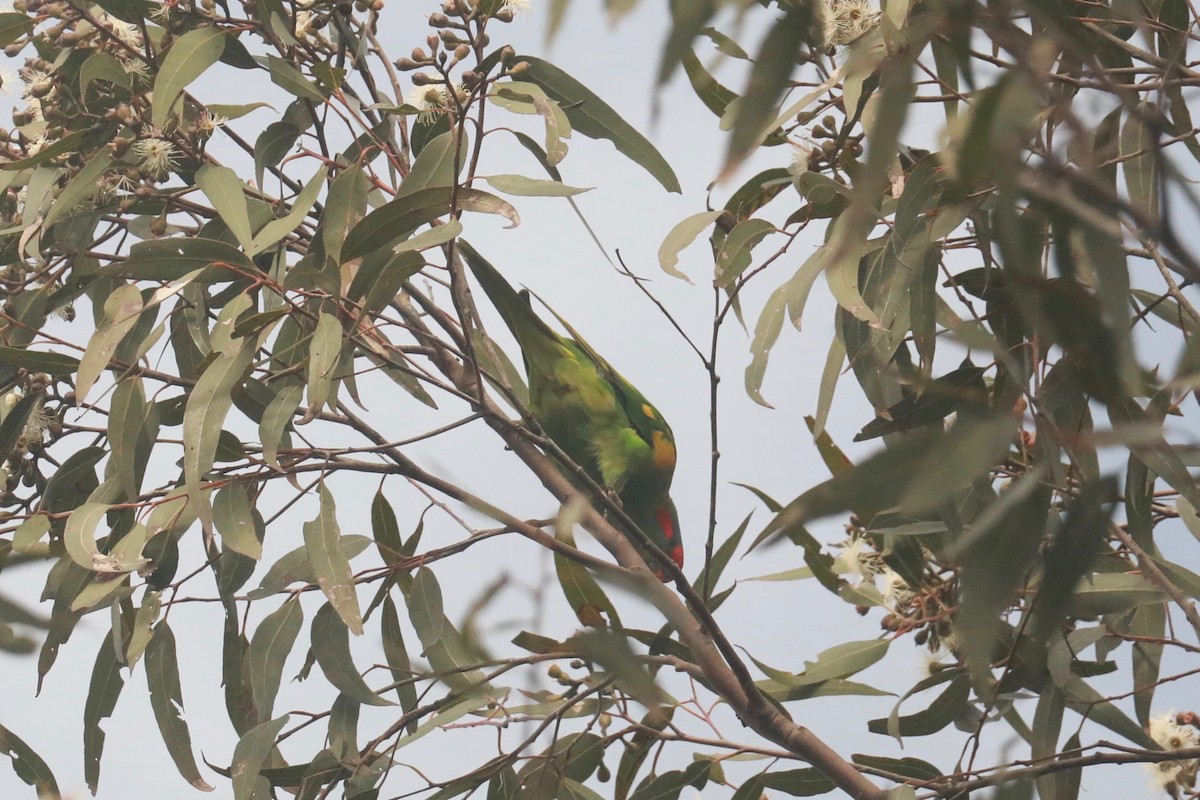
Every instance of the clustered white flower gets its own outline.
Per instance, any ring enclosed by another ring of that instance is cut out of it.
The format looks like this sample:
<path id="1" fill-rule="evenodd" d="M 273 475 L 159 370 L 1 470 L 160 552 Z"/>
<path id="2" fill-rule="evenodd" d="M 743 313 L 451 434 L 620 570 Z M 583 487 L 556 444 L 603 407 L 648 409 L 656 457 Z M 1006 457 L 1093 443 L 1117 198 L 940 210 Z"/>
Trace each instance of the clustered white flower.
<path id="1" fill-rule="evenodd" d="M 884 563 L 883 559 L 865 537 L 854 535 L 840 545 L 841 551 L 834 561 L 833 568 L 835 572 L 844 576 L 855 586 L 868 583 L 877 588 L 881 594 L 883 604 L 893 612 L 901 612 L 916 596 L 905 580 L 896 572 Z"/>
<path id="2" fill-rule="evenodd" d="M 881 12 L 871 0 L 821 0 L 818 4 L 821 16 L 825 47 L 836 47 L 850 44 L 878 25 Z"/>
<path id="3" fill-rule="evenodd" d="M 1149 720 L 1148 732 L 1151 738 L 1167 752 L 1198 746 L 1200 742 L 1200 734 L 1193 725 L 1179 723 L 1179 717 L 1174 710 Z M 1194 784 L 1200 762 L 1196 758 L 1164 761 L 1144 765 L 1149 772 L 1152 785 L 1161 790 L 1171 792 L 1176 787 L 1188 787 Z"/>
<path id="4" fill-rule="evenodd" d="M 178 150 L 174 144 L 168 140 L 158 136 L 152 136 L 141 140 L 133 145 L 132 152 L 138 159 L 143 169 L 152 177 L 162 179 L 172 170 L 178 167 Z"/>

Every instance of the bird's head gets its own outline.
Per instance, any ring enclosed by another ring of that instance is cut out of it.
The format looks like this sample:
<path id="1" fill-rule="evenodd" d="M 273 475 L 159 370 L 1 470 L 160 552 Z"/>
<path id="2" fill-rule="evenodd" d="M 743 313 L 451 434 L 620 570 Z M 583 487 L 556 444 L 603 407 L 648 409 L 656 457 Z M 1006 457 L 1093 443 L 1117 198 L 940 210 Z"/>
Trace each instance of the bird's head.
<path id="1" fill-rule="evenodd" d="M 624 507 L 631 520 L 673 561 L 682 569 L 684 562 L 684 550 L 680 530 L 677 510 L 671 498 L 665 493 L 651 501 L 631 504 L 627 502 Z M 648 553 L 642 553 L 643 557 L 659 579 L 665 582 L 670 579 L 666 572 L 655 558 Z"/>

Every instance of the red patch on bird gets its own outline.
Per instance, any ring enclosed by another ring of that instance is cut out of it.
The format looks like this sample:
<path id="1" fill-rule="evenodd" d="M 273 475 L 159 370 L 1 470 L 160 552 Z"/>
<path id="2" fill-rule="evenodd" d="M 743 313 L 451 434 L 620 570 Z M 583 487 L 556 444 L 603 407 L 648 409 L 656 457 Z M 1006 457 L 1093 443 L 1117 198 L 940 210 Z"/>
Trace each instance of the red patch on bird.
<path id="1" fill-rule="evenodd" d="M 668 509 L 664 507 L 659 507 L 656 512 L 657 520 L 662 531 L 666 541 L 674 545 L 668 553 L 674 562 L 682 569 L 684 560 L 684 553 L 682 544 L 676 541 L 676 532 L 673 526 L 673 522 L 672 517 Z"/>

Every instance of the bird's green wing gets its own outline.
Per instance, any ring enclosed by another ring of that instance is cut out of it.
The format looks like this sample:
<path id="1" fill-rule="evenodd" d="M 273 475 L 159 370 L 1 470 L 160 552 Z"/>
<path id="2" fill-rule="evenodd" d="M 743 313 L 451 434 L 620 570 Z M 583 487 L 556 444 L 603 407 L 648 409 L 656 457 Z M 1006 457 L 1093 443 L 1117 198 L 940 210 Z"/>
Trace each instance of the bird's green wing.
<path id="1" fill-rule="evenodd" d="M 646 467 L 657 473 L 664 486 L 669 486 L 676 461 L 675 440 L 668 423 L 649 400 L 602 357 L 573 326 L 539 297 L 540 301 L 567 331 L 581 351 L 595 363 L 598 372 L 612 387 L 632 430 L 647 445 L 650 462 Z"/>

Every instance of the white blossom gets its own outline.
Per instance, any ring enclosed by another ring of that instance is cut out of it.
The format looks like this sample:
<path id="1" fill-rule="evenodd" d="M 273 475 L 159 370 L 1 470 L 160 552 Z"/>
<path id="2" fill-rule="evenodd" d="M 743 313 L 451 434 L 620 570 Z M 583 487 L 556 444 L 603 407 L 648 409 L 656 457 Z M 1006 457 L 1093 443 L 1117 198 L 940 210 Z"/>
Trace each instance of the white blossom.
<path id="1" fill-rule="evenodd" d="M 835 47 L 849 44 L 877 26 L 880 16 L 880 11 L 871 0 L 823 0 L 819 4 L 825 47 Z"/>
<path id="2" fill-rule="evenodd" d="M 885 605 L 894 610 L 910 603 L 915 596 L 904 579 L 893 570 L 885 566 L 881 575 L 883 584 L 880 590 Z"/>
<path id="3" fill-rule="evenodd" d="M 221 127 L 228 123 L 228 118 L 224 116 L 211 114 L 207 110 L 201 113 L 197 126 L 200 132 L 206 136 L 210 136 L 214 133 L 216 129 Z"/>
<path id="4" fill-rule="evenodd" d="M 808 141 L 801 142 L 792 142 L 790 160 L 786 170 L 793 179 L 797 179 L 803 174 L 809 170 L 809 159 L 815 148 L 812 142 Z"/>
<path id="5" fill-rule="evenodd" d="M 306 39 L 311 31 L 314 17 L 313 12 L 304 10 L 297 12 L 295 18 L 295 34 L 298 39 Z"/>
<path id="6" fill-rule="evenodd" d="M 122 42 L 129 47 L 140 50 L 143 46 L 144 42 L 140 29 L 134 25 L 113 17 L 105 15 L 104 20 L 109 24 L 114 35 Z"/>
<path id="7" fill-rule="evenodd" d="M 406 103 L 418 110 L 418 121 L 427 123 L 433 120 L 437 115 L 445 112 L 449 108 L 444 87 L 439 85 L 415 86 L 406 96 Z"/>
<path id="8" fill-rule="evenodd" d="M 152 136 L 134 143 L 132 151 L 148 174 L 156 178 L 161 178 L 178 166 L 178 150 L 172 142 L 157 136 Z"/>
<path id="9" fill-rule="evenodd" d="M 1192 725 L 1180 725 L 1177 720 L 1177 715 L 1174 711 L 1149 719 L 1149 734 L 1151 738 L 1166 750 L 1177 750 L 1183 748 L 1196 746 L 1198 742 L 1197 730 Z"/>
<path id="10" fill-rule="evenodd" d="M 842 551 L 834 560 L 834 571 L 852 578 L 856 584 L 865 579 L 869 579 L 879 571 L 878 556 L 866 539 L 859 537 L 853 537 L 842 544 Z"/>
<path id="11" fill-rule="evenodd" d="M 1160 791 L 1164 791 L 1176 784 L 1184 767 L 1180 762 L 1170 761 L 1163 761 L 1156 763 L 1148 763 L 1143 765 L 1149 774 L 1150 783 Z"/>
<path id="12" fill-rule="evenodd" d="M 27 67 L 21 70 L 21 77 L 25 84 L 21 93 L 22 98 L 36 98 L 52 96 L 56 88 L 53 75 L 47 71 L 30 67 Z"/>

